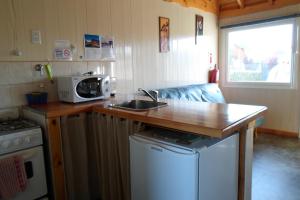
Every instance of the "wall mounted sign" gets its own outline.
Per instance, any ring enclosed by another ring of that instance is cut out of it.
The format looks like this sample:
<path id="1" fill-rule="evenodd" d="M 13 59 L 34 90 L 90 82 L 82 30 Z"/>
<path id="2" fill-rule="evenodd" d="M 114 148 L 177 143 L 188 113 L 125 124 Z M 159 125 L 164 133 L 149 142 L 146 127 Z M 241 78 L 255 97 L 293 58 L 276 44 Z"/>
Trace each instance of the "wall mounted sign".
<path id="1" fill-rule="evenodd" d="M 170 48 L 170 30 L 169 26 L 170 26 L 169 18 L 161 17 L 159 17 L 159 51 L 163 53 L 164 52 L 169 52 Z"/>
<path id="2" fill-rule="evenodd" d="M 101 42 L 101 60 L 114 60 L 116 58 L 114 48 L 114 41 L 113 37 L 102 37 Z"/>
<path id="3" fill-rule="evenodd" d="M 101 58 L 101 52 L 100 39 L 101 39 L 99 35 L 97 35 L 85 34 L 84 37 L 85 56 L 85 59 L 92 60 L 100 60 Z"/>
<path id="4" fill-rule="evenodd" d="M 54 46 L 55 46 L 54 51 L 54 59 L 57 60 L 72 60 L 72 52 L 71 45 L 69 40 L 56 40 Z"/>
<path id="5" fill-rule="evenodd" d="M 199 15 L 196 15 L 195 18 L 195 43 L 196 45 L 200 36 L 203 36 L 203 17 Z"/>
<path id="6" fill-rule="evenodd" d="M 110 37 L 98 35 L 85 34 L 84 37 L 85 58 L 87 60 L 98 60 L 105 61 L 103 60 L 110 61 L 114 62 L 116 58 L 114 46 L 114 41 L 113 37 L 109 36 Z"/>

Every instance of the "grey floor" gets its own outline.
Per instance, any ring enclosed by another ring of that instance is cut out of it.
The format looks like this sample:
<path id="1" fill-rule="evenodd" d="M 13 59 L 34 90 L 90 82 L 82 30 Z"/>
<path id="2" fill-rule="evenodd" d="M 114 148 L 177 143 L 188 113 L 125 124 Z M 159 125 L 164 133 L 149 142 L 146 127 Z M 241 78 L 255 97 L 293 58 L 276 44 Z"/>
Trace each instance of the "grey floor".
<path id="1" fill-rule="evenodd" d="M 253 175 L 252 186 L 252 200 L 300 200 L 300 140 L 291 138 L 287 138 L 276 136 L 271 135 L 259 134 L 257 139 L 255 140 L 254 149 Z"/>

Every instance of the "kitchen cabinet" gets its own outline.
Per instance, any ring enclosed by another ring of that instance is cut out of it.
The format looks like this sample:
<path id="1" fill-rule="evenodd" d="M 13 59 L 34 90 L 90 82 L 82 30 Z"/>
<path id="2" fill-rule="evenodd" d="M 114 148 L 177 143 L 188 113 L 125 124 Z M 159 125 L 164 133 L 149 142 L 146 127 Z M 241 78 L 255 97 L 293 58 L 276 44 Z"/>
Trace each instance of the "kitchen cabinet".
<path id="1" fill-rule="evenodd" d="M 62 148 L 66 187 L 68 199 L 76 200 L 87 199 L 100 199 L 100 192 L 98 188 L 100 187 L 98 179 L 99 175 L 97 169 L 97 165 L 95 164 L 97 157 L 96 151 L 95 138 L 92 131 L 92 126 L 91 113 L 79 113 L 74 115 L 62 116 L 60 119 L 61 128 Z"/>
<path id="2" fill-rule="evenodd" d="M 115 199 L 130 200 L 129 166 L 128 137 L 139 130 L 141 123 L 136 122 L 124 119 L 96 113 L 91 113 L 88 107 L 82 112 L 76 112 L 56 117 L 48 117 L 42 113 L 32 108 L 27 107 L 23 109 L 23 116 L 35 121 L 43 127 L 46 147 L 48 153 L 46 159 L 49 183 L 50 199 L 70 199 L 74 200 L 79 199 Z M 99 182 L 108 184 L 101 184 Z"/>

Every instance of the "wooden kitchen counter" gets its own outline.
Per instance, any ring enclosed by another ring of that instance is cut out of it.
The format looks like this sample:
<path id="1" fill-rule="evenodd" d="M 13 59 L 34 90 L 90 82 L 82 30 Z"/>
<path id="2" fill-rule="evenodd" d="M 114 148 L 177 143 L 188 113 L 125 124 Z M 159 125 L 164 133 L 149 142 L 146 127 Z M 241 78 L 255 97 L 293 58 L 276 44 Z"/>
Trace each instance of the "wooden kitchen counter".
<path id="1" fill-rule="evenodd" d="M 168 103 L 168 106 L 162 107 L 160 108 L 142 112 L 122 110 L 120 109 L 108 107 L 106 104 L 94 106 L 92 111 L 134 120 L 150 124 L 198 134 L 221 138 L 239 130 L 242 127 L 259 117 L 264 115 L 267 109 L 265 106 L 256 106 L 232 104 L 221 104 L 201 102 L 184 101 L 174 100 L 162 100 Z"/>
<path id="2" fill-rule="evenodd" d="M 55 102 L 51 102 L 46 104 L 38 105 L 26 106 L 26 109 L 31 109 L 35 111 L 36 112 L 43 114 L 47 118 L 59 117 L 64 116 L 70 115 L 77 114 L 81 112 L 87 112 L 92 111 L 94 106 L 104 105 L 105 104 L 110 102 L 110 100 L 102 100 L 100 101 L 95 101 L 75 104 L 71 103 Z"/>
<path id="3" fill-rule="evenodd" d="M 265 106 L 256 106 L 233 104 L 221 104 L 189 101 L 169 100 L 162 100 L 168 103 L 168 106 L 163 107 L 146 111 L 131 111 L 109 107 L 108 105 L 118 103 L 131 99 L 133 97 L 120 97 L 118 98 L 113 98 L 106 100 L 75 104 L 56 102 L 44 105 L 32 106 L 31 108 L 43 113 L 49 118 L 75 114 L 82 112 L 92 111 L 111 115 L 123 118 L 126 118 L 150 124 L 198 134 L 214 137 L 224 137 L 238 130 L 243 126 L 249 123 L 259 117 L 264 115 L 267 109 Z"/>

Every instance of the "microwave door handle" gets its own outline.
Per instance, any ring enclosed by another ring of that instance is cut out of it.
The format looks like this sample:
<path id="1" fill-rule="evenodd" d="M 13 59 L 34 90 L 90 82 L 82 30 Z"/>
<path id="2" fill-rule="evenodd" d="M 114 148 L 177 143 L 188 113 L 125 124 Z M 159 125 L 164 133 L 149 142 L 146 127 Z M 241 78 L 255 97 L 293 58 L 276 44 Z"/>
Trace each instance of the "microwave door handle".
<path id="1" fill-rule="evenodd" d="M 99 78 L 98 80 L 100 84 L 99 85 L 99 89 L 98 87 L 100 95 L 102 96 L 103 94 L 102 88 L 104 87 L 104 83 L 103 78 Z"/>

